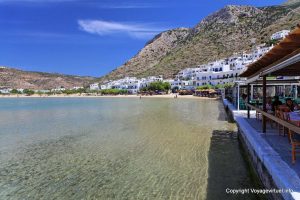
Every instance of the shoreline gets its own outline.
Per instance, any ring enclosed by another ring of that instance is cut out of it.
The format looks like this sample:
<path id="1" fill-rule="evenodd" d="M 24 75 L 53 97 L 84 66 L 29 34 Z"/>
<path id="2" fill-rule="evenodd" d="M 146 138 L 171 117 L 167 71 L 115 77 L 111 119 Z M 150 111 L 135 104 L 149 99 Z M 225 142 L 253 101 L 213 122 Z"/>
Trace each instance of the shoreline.
<path id="1" fill-rule="evenodd" d="M 23 95 L 0 95 L 0 99 L 11 98 L 140 98 L 140 95 L 103 95 L 105 96 L 97 95 L 73 95 L 49 95 L 51 96 L 45 95 L 35 95 L 37 94 L 29 96 Z M 206 97 L 202 97 L 190 95 L 177 95 L 177 99 L 207 99 L 214 100 L 219 99 L 218 97 L 212 98 Z M 171 94 L 167 94 L 165 95 L 161 95 L 143 96 L 142 94 L 141 98 L 162 98 L 175 99 L 175 95 Z"/>

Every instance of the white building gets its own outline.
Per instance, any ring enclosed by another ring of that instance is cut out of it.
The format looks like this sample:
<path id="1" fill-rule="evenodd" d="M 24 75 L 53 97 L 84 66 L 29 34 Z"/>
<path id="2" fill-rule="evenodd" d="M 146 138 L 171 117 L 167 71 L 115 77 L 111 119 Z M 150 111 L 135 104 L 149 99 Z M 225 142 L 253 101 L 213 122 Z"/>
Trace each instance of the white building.
<path id="1" fill-rule="evenodd" d="M 95 84 L 90 84 L 90 90 L 99 90 L 99 83 L 93 83 Z"/>
<path id="2" fill-rule="evenodd" d="M 133 94 L 134 94 L 138 93 L 141 88 L 149 86 L 151 82 L 163 81 L 163 77 L 161 76 L 150 76 L 148 77 L 139 79 L 135 77 L 125 77 L 125 78 L 112 81 L 109 81 L 105 83 L 100 86 L 100 89 L 123 89 L 128 91 L 128 93 Z"/>
<path id="3" fill-rule="evenodd" d="M 50 90 L 45 90 L 41 89 L 43 90 L 34 90 L 35 93 L 41 93 L 45 94 L 50 92 Z"/>
<path id="4" fill-rule="evenodd" d="M 74 90 L 82 89 L 84 88 L 80 86 L 76 86 L 71 89 Z"/>
<path id="5" fill-rule="evenodd" d="M 161 76 L 148 76 L 150 77 L 142 78 L 141 81 L 140 88 L 148 87 L 152 82 L 159 82 L 163 81 L 163 77 Z"/>
<path id="6" fill-rule="evenodd" d="M 20 88 L 16 90 L 19 91 L 17 92 L 23 93 L 24 89 Z"/>
<path id="7" fill-rule="evenodd" d="M 290 32 L 290 30 L 282 30 L 278 32 L 277 32 L 273 34 L 272 33 L 271 39 L 273 40 L 277 40 L 282 39 L 287 36 Z"/>
<path id="8" fill-rule="evenodd" d="M 183 70 L 179 72 L 175 79 L 171 84 L 171 88 L 186 89 L 195 89 L 196 87 L 209 84 L 210 85 L 224 84 L 232 82 L 241 79 L 237 76 L 244 71 L 246 66 L 253 62 L 262 56 L 273 47 L 268 47 L 261 45 L 256 47 L 253 51 L 248 53 L 247 52 L 239 53 L 241 54 L 236 53 L 232 56 L 227 58 L 208 63 L 204 65 L 200 65 L 195 68 L 188 68 Z"/>
<path id="9" fill-rule="evenodd" d="M 62 86 L 60 87 L 58 87 L 54 89 L 51 89 L 51 92 L 61 92 L 67 90 Z"/>
<path id="10" fill-rule="evenodd" d="M 10 88 L 9 88 L 4 87 L 0 88 L 0 93 L 3 94 L 9 94 L 10 93 L 12 89 Z"/>
<path id="11" fill-rule="evenodd" d="M 180 80 L 187 79 L 194 79 L 195 76 L 196 78 L 196 74 L 202 71 L 201 67 L 199 66 L 194 67 L 196 68 L 187 68 L 180 71 L 176 76 L 177 79 L 182 79 Z"/>

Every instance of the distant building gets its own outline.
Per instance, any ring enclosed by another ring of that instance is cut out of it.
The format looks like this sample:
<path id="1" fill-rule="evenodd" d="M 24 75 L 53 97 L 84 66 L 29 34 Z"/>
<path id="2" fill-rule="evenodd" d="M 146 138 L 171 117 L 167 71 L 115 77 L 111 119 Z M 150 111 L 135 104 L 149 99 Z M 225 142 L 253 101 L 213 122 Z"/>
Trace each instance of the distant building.
<path id="1" fill-rule="evenodd" d="M 273 47 L 267 47 L 263 45 L 259 45 L 251 52 L 236 53 L 232 56 L 224 59 L 219 60 L 202 65 L 197 66 L 194 68 L 188 68 L 184 69 L 177 74 L 174 81 L 171 84 L 171 88 L 184 89 L 190 89 L 188 90 L 194 89 L 199 86 L 206 85 L 213 85 L 230 83 L 240 79 L 239 74 L 244 71 L 246 66 L 258 59 L 271 49 Z"/>
<path id="2" fill-rule="evenodd" d="M 99 90 L 99 84 L 97 83 L 92 84 L 90 86 L 90 90 Z"/>
<path id="3" fill-rule="evenodd" d="M 51 89 L 51 92 L 61 92 L 67 90 L 63 87 L 57 87 L 59 88 Z"/>
<path id="4" fill-rule="evenodd" d="M 41 93 L 45 94 L 50 92 L 50 90 L 46 90 L 43 89 L 39 90 L 34 90 L 35 93 Z"/>
<path id="5" fill-rule="evenodd" d="M 84 88 L 80 86 L 76 86 L 71 89 L 74 90 L 82 89 Z"/>
<path id="6" fill-rule="evenodd" d="M 277 32 L 273 34 L 272 33 L 271 39 L 273 40 L 277 40 L 282 39 L 288 35 L 290 31 L 291 30 L 283 30 L 278 32 Z"/>
<path id="7" fill-rule="evenodd" d="M 112 81 L 109 81 L 105 83 L 100 86 L 100 89 L 120 89 L 127 90 L 129 94 L 134 94 L 138 93 L 141 88 L 149 86 L 151 82 L 163 81 L 163 77 L 161 76 L 150 76 L 148 77 L 139 79 L 135 77 L 127 77 L 120 79 Z"/>
<path id="8" fill-rule="evenodd" d="M 23 93 L 24 89 L 20 88 L 16 90 L 19 91 L 17 92 Z"/>
<path id="9" fill-rule="evenodd" d="M 0 93 L 3 94 L 11 94 L 9 93 L 13 90 L 10 88 L 4 87 L 0 87 Z"/>

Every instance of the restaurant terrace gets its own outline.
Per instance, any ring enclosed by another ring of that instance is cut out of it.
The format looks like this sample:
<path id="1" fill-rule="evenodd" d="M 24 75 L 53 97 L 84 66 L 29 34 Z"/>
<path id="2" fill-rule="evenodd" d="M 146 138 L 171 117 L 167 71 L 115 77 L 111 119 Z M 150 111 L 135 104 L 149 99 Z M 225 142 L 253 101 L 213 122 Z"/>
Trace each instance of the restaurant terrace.
<path id="1" fill-rule="evenodd" d="M 293 31 L 257 61 L 247 66 L 247 69 L 239 76 L 246 79 L 245 81 L 236 83 L 236 88 L 237 98 L 242 97 L 245 101 L 243 105 L 240 105 L 241 101 L 237 99 L 237 110 L 225 98 L 224 102 L 225 106 L 231 110 L 239 128 L 239 131 L 244 144 L 248 150 L 253 164 L 261 180 L 266 188 L 276 187 L 277 188 L 292 189 L 293 191 L 281 195 L 285 199 L 300 199 L 300 106 L 298 96 L 298 91 L 300 71 L 300 24 Z M 278 95 L 278 88 L 283 88 L 284 92 L 281 98 L 268 96 L 267 92 L 267 88 L 274 90 Z M 253 90 L 258 87 L 262 92 L 261 97 L 256 99 L 253 96 Z M 285 90 L 286 86 L 293 90 L 293 94 L 286 96 Z M 246 109 L 240 112 L 240 108 Z M 272 198 L 279 198 L 276 195 Z M 240 87 L 243 87 L 242 93 Z M 266 172 L 269 175 L 265 176 Z"/>

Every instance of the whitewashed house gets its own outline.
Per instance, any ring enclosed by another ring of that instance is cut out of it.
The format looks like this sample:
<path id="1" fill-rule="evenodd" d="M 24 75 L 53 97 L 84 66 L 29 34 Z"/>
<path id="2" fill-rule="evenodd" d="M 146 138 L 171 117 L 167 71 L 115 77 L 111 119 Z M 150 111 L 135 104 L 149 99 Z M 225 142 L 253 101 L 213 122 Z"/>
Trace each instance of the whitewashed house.
<path id="1" fill-rule="evenodd" d="M 94 84 L 90 84 L 89 88 L 91 89 L 89 90 L 99 90 L 99 83 L 92 83 Z"/>
<path id="2" fill-rule="evenodd" d="M 275 33 L 271 35 L 271 39 L 273 40 L 277 40 L 285 38 L 290 32 L 290 30 L 282 30 L 280 31 Z"/>
<path id="3" fill-rule="evenodd" d="M 76 86 L 71 89 L 74 90 L 82 89 L 84 88 L 80 86 Z"/>
<path id="4" fill-rule="evenodd" d="M 23 93 L 24 89 L 20 88 L 16 90 L 19 91 L 17 92 Z"/>
<path id="5" fill-rule="evenodd" d="M 11 88 L 3 87 L 1 88 L 0 89 L 0 93 L 3 94 L 8 94 L 13 90 Z"/>
<path id="6" fill-rule="evenodd" d="M 143 78 L 139 81 L 141 81 L 140 84 L 140 88 L 148 87 L 150 84 L 150 83 L 155 82 L 159 82 L 163 81 L 163 77 L 161 76 L 148 76 L 150 77 Z"/>
<path id="7" fill-rule="evenodd" d="M 63 87 L 58 87 L 54 89 L 51 89 L 51 92 L 61 92 L 67 90 Z"/>
<path id="8" fill-rule="evenodd" d="M 233 82 L 241 79 L 237 76 L 244 71 L 246 66 L 253 62 L 262 56 L 273 47 L 268 47 L 261 45 L 256 47 L 253 51 L 248 53 L 247 52 L 239 53 L 241 54 L 236 53 L 232 56 L 227 58 L 208 63 L 204 65 L 200 65 L 195 68 L 188 68 L 180 71 L 171 85 L 172 89 L 176 87 L 176 88 L 181 89 L 195 89 L 196 87 L 209 84 L 210 85 L 224 84 Z"/>
<path id="9" fill-rule="evenodd" d="M 42 90 L 34 90 L 35 93 L 41 93 L 45 94 L 50 92 L 50 90 L 46 90 L 40 89 Z"/>

